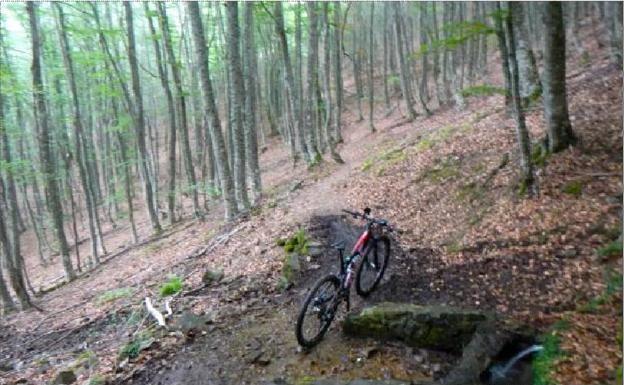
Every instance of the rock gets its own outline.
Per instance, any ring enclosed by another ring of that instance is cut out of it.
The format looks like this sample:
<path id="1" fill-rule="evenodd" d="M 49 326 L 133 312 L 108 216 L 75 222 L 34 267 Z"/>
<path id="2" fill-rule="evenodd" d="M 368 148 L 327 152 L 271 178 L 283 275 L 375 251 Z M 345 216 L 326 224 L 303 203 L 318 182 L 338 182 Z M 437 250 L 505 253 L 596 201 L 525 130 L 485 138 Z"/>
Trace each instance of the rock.
<path id="1" fill-rule="evenodd" d="M 313 257 L 318 257 L 322 255 L 324 251 L 324 248 L 322 244 L 318 242 L 309 242 L 307 243 L 308 249 L 308 255 L 312 256 Z"/>
<path id="2" fill-rule="evenodd" d="M 577 254 L 577 253 L 576 249 L 567 249 L 560 251 L 557 255 L 557 257 L 562 258 L 572 258 L 576 256 Z"/>
<path id="3" fill-rule="evenodd" d="M 202 276 L 202 282 L 206 285 L 211 285 L 211 284 L 219 282 L 224 277 L 224 273 L 223 270 L 206 270 Z"/>
<path id="4" fill-rule="evenodd" d="M 294 273 L 302 271 L 301 270 L 301 265 L 299 260 L 299 256 L 294 253 L 287 256 L 288 269 L 289 267 L 290 271 Z"/>
<path id="5" fill-rule="evenodd" d="M 214 322 L 214 318 L 211 314 L 205 315 L 198 315 L 189 311 L 185 311 L 179 316 L 174 319 L 172 324 L 172 328 L 186 334 L 193 332 L 210 331 L 210 324 Z"/>
<path id="6" fill-rule="evenodd" d="M 398 339 L 413 347 L 453 352 L 461 352 L 462 347 L 470 341 L 478 325 L 487 320 L 488 316 L 481 312 L 444 306 L 420 306 L 411 304 L 393 303 L 384 303 L 379 305 L 365 309 L 359 314 L 348 316 L 343 325 L 345 333 L 357 336 L 374 337 L 384 339 Z"/>
<path id="7" fill-rule="evenodd" d="M 412 384 L 412 382 L 393 380 L 374 380 L 358 379 L 350 380 L 328 379 L 319 379 L 310 383 L 310 385 L 408 385 Z"/>
<path id="8" fill-rule="evenodd" d="M 72 370 L 61 370 L 57 375 L 53 383 L 55 385 L 66 385 L 74 383 L 77 379 L 76 376 Z"/>

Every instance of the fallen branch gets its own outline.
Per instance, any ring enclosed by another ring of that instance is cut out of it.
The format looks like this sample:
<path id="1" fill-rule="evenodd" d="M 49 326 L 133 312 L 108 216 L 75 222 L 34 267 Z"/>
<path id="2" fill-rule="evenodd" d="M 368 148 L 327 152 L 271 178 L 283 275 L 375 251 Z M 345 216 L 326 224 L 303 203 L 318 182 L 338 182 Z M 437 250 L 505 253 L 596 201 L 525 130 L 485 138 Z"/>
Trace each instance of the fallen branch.
<path id="1" fill-rule="evenodd" d="M 149 297 L 146 297 L 145 300 L 146 307 L 148 311 L 157 321 L 160 326 L 166 326 L 165 320 L 163 315 L 161 312 L 154 308 Z"/>

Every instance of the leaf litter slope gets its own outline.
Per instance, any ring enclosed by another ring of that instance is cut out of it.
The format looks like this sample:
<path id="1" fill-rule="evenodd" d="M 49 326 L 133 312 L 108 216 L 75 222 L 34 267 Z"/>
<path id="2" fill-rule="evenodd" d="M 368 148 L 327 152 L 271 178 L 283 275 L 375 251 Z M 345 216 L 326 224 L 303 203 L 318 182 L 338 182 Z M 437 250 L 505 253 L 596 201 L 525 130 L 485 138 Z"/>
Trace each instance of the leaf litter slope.
<path id="1" fill-rule="evenodd" d="M 128 251 L 77 281 L 44 295 L 41 301 L 48 313 L 25 312 L 9 317 L 2 327 L 2 356 L 21 363 L 20 368 L 2 375 L 6 378 L 27 378 L 43 384 L 59 368 L 71 365 L 83 351 L 92 350 L 98 358 L 97 364 L 80 373 L 80 380 L 97 372 L 123 383 L 133 376 L 136 383 L 153 383 L 154 377 L 182 381 L 211 378 L 216 383 L 255 383 L 260 377 L 320 375 L 416 378 L 444 370 L 445 359 L 433 357 L 423 365 L 415 355 L 395 345 L 378 347 L 368 341 L 346 339 L 336 327 L 312 355 L 298 355 L 292 332 L 293 317 L 311 279 L 334 261 L 325 255 L 321 269 L 304 262 L 305 278 L 287 294 L 277 290 L 284 252 L 274 242 L 304 226 L 312 229 L 311 215 L 335 214 L 342 207 L 372 207 L 376 215 L 389 218 L 401 230 L 397 239 L 406 252 L 396 254 L 385 281 L 368 302 L 399 299 L 425 303 L 447 303 L 499 311 L 544 327 L 585 299 L 589 299 L 603 291 L 602 264 L 594 258 L 596 248 L 611 240 L 608 229 L 620 226 L 622 161 L 621 74 L 598 55 L 588 68 L 580 68 L 573 57 L 568 78 L 571 119 L 583 145 L 548 158 L 539 175 L 540 197 L 529 200 L 517 197 L 514 122 L 505 114 L 500 95 L 470 100 L 465 112 L 447 111 L 405 125 L 398 113 L 377 119 L 378 134 L 369 135 L 365 122 L 356 122 L 352 113 L 345 113 L 345 144 L 340 150 L 346 165 L 328 165 L 294 176 L 283 147 L 270 142 L 263 159 L 267 197 L 261 212 L 226 227 L 220 225 L 221 212 L 215 208 L 206 223 L 190 222 L 179 224 L 169 236 Z M 184 277 L 186 288 L 200 288 L 201 274 L 205 268 L 223 268 L 224 284 L 174 299 L 173 308 L 214 315 L 207 336 L 192 336 L 196 343 L 189 345 L 190 337 L 164 333 L 154 346 L 120 369 L 115 370 L 117 352 L 133 333 L 146 324 L 130 322 L 142 313 L 141 298 L 154 295 L 169 273 Z M 604 379 L 622 356 L 602 330 L 612 330 L 611 315 L 577 316 L 579 327 L 565 334 L 562 346 L 571 352 L 571 359 L 561 363 L 557 373 L 562 378 Z M 527 122 L 533 138 L 543 135 L 542 110 L 536 105 L 528 111 Z M 104 303 L 101 299 L 108 290 L 132 287 L 130 294 Z M 227 235 L 209 253 L 193 257 L 219 235 Z M 128 243 L 119 229 L 108 238 L 121 247 Z M 579 194 L 565 193 L 571 181 L 581 185 Z"/>

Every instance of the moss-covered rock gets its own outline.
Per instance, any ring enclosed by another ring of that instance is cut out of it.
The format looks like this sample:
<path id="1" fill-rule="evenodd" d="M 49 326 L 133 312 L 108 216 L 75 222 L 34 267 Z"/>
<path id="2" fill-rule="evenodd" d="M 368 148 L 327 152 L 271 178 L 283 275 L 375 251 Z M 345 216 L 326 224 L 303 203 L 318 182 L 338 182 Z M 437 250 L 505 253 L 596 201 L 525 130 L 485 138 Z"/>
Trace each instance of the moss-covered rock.
<path id="1" fill-rule="evenodd" d="M 459 352 L 470 340 L 478 325 L 490 318 L 485 314 L 475 311 L 443 306 L 420 306 L 411 304 L 395 303 L 384 303 L 376 306 L 364 309 L 361 313 L 348 316 L 344 324 L 344 329 L 346 333 L 357 336 L 367 336 L 384 339 L 398 339 L 413 347 L 454 352 Z"/>

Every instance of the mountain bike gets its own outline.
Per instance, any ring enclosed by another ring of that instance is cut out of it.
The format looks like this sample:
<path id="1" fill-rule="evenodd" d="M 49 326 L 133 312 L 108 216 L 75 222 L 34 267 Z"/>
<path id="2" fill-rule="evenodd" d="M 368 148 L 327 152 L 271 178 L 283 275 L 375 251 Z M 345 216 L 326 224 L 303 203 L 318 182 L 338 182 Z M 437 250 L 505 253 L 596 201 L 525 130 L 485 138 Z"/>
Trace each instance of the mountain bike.
<path id="1" fill-rule="evenodd" d="M 338 251 L 340 274 L 329 274 L 318 280 L 307 296 L 299 313 L 296 325 L 296 335 L 298 343 L 305 348 L 311 348 L 320 342 L 334 318 L 340 304 L 344 301 L 349 312 L 350 306 L 350 291 L 354 276 L 357 295 L 364 297 L 368 296 L 379 284 L 387 267 L 390 254 L 390 240 L 388 233 L 394 231 L 386 220 L 373 218 L 370 214 L 370 208 L 365 208 L 362 213 L 346 210 L 342 211 L 366 222 L 365 228 L 355 244 L 349 257 L 344 258 L 344 241 L 331 245 Z"/>

